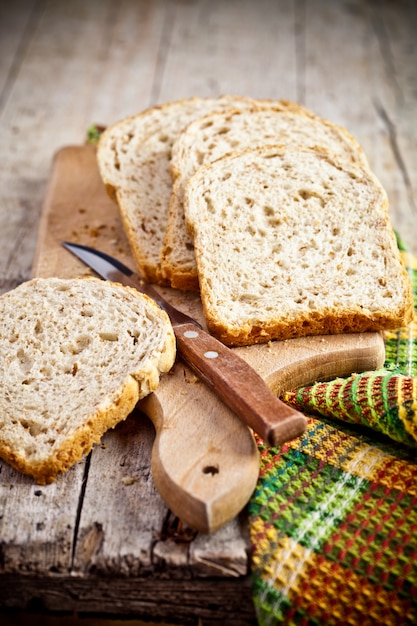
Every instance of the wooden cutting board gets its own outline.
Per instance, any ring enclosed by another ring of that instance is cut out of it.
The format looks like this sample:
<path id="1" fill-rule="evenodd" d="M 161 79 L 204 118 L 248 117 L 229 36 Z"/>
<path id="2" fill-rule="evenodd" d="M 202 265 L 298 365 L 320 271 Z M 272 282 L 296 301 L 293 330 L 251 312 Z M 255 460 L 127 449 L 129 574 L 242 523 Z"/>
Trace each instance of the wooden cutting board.
<path id="1" fill-rule="evenodd" d="M 252 432 L 179 360 L 170 374 L 163 377 L 157 390 L 141 402 L 140 408 L 153 420 L 156 431 L 152 457 L 152 471 L 155 484 L 166 504 L 184 522 L 203 532 L 213 532 L 234 517 L 247 503 L 256 485 L 259 471 L 258 450 Z M 64 240 L 91 246 L 111 254 L 132 268 L 136 269 L 121 223 L 117 207 L 107 195 L 98 173 L 94 146 L 87 145 L 62 148 L 55 156 L 43 208 L 33 271 L 33 277 L 57 276 L 67 278 L 91 274 L 83 264 L 60 245 Z M 260 374 L 276 394 L 311 382 L 378 368 L 383 364 L 385 352 L 381 333 L 357 334 L 303 338 L 235 349 Z M 161 288 L 161 293 L 175 306 L 204 324 L 201 304 L 198 294 Z"/>

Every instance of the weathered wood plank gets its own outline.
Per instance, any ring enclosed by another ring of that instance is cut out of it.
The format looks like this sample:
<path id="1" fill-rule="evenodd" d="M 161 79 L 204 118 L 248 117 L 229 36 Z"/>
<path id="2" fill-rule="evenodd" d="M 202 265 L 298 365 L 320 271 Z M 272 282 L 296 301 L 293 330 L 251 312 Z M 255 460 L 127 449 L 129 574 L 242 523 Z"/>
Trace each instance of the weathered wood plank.
<path id="1" fill-rule="evenodd" d="M 416 251 L 417 186 L 411 173 L 417 166 L 415 114 L 415 95 L 411 93 L 417 77 L 417 50 L 415 40 L 415 30 L 411 25 L 416 12 L 408 2 L 372 4 L 359 1 L 324 3 L 319 0 L 306 2 L 301 27 L 305 56 L 303 75 L 305 104 L 319 114 L 345 126 L 362 144 L 372 168 L 387 191 L 390 202 L 390 214 L 394 225 L 402 234 L 411 250 Z M 414 106 L 414 115 L 409 107 Z"/>
<path id="2" fill-rule="evenodd" d="M 2 2 L 0 8 L 0 111 L 1 111 L 12 89 L 18 78 L 21 63 L 32 32 L 39 14 L 39 7 L 36 0 L 17 0 L 13 5 L 13 10 L 10 10 L 10 4 Z"/>
<path id="3" fill-rule="evenodd" d="M 241 514 L 231 522 L 222 528 L 213 536 L 199 534 L 190 545 L 189 561 L 194 575 L 209 577 L 214 576 L 237 577 L 244 576 L 249 573 L 249 563 L 248 552 L 250 544 L 248 535 L 246 511 L 244 509 Z"/>
<path id="4" fill-rule="evenodd" d="M 372 6 L 372 23 L 378 45 L 380 76 L 373 82 L 376 94 L 375 107 L 379 123 L 384 130 L 384 135 L 390 160 L 381 159 L 382 163 L 376 166 L 377 174 L 381 168 L 380 177 L 386 187 L 390 198 L 393 220 L 411 250 L 417 254 L 416 232 L 417 216 L 417 181 L 414 174 L 417 170 L 417 128 L 416 124 L 417 46 L 416 32 L 417 26 L 417 4 L 405 0 L 398 3 L 384 2 L 379 11 L 377 6 Z"/>
<path id="5" fill-rule="evenodd" d="M 0 577 L 0 598 L 8 598 L 8 607 L 32 607 L 49 612 L 60 611 L 77 611 L 81 613 L 110 614 L 131 619 L 138 618 L 157 621 L 162 620 L 181 626 L 246 626 L 255 626 L 257 622 L 251 598 L 250 579 L 225 579 L 221 578 L 181 579 L 148 577 L 140 579 L 107 577 L 94 577 L 84 578 L 75 576 L 69 577 L 17 577 L 8 575 Z"/>
<path id="6" fill-rule="evenodd" d="M 296 24 L 294 11 L 295 1 L 284 2 L 241 0 L 215 1 L 175 2 L 171 9 L 171 31 L 165 54 L 165 61 L 158 96 L 158 101 L 196 95 L 208 96 L 229 93 L 264 98 L 282 98 L 297 99 L 297 62 L 294 41 Z"/>
<path id="7" fill-rule="evenodd" d="M 161 0 L 150 2 L 146 0 L 122 0 L 118 2 L 112 2 L 108 11 L 107 32 L 102 39 L 105 49 L 96 65 L 97 73 L 91 104 L 90 121 L 108 125 L 128 115 L 134 114 L 156 103 L 158 96 L 158 86 L 160 70 L 164 57 L 163 50 L 171 26 L 169 17 L 171 4 Z"/>
<path id="8" fill-rule="evenodd" d="M 0 570 L 2 574 L 14 572 L 20 575 L 28 574 L 35 575 L 67 572 L 71 569 L 73 541 L 76 527 L 78 506 L 84 471 L 84 462 L 75 466 L 54 484 L 42 486 L 36 485 L 31 478 L 22 475 L 1 461 L 0 466 Z M 0 607 L 3 603 L 4 597 L 0 601 Z"/>
<path id="9" fill-rule="evenodd" d="M 133 412 L 126 421 L 104 436 L 102 446 L 95 449 L 91 457 L 74 558 L 74 571 L 83 573 L 96 572 L 101 574 L 137 576 L 153 570 L 152 555 L 152 547 L 161 535 L 167 510 L 155 488 L 150 469 L 150 460 L 154 434 L 153 427 L 146 417 L 138 412 Z"/>

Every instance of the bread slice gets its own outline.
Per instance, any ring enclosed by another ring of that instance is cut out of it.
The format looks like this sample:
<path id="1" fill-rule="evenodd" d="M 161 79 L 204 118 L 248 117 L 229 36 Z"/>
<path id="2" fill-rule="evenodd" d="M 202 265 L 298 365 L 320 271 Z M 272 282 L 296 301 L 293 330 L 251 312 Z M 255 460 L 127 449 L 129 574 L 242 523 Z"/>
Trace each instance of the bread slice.
<path id="1" fill-rule="evenodd" d="M 227 345 L 244 345 L 308 335 L 368 331 L 397 328 L 411 321 L 413 304 L 410 281 L 400 257 L 388 215 L 386 193 L 369 168 L 351 163 L 323 150 L 278 146 L 271 146 L 229 155 L 199 169 L 188 183 L 185 199 L 186 218 L 193 234 L 204 312 L 209 330 Z"/>
<path id="2" fill-rule="evenodd" d="M 18 470 L 33 477 L 40 484 L 49 483 L 88 453 L 107 430 L 126 418 L 139 400 L 157 387 L 160 375 L 172 367 L 175 356 L 175 339 L 169 319 L 156 303 L 132 289 L 93 278 L 75 279 L 44 278 L 28 281 L 0 297 L 0 359 L 2 374 L 0 394 L 0 456 Z"/>
<path id="3" fill-rule="evenodd" d="M 184 191 L 188 180 L 202 165 L 213 161 L 228 153 L 273 144 L 302 145 L 306 147 L 320 146 L 344 157 L 351 163 L 367 164 L 365 154 L 356 140 L 345 129 L 315 115 L 307 109 L 289 101 L 281 101 L 276 103 L 259 103 L 256 108 L 211 113 L 192 122 L 180 133 L 173 146 L 171 162 L 171 170 L 174 181 L 161 261 L 163 274 L 176 288 L 198 290 L 198 278 L 192 242 L 186 231 L 184 215 Z"/>
<path id="4" fill-rule="evenodd" d="M 169 284 L 167 280 L 162 277 L 160 269 L 160 257 L 169 209 L 172 186 L 170 163 L 172 145 L 178 134 L 190 121 L 210 111 L 254 106 L 254 100 L 238 96 L 223 96 L 216 98 L 189 98 L 152 107 L 137 115 L 126 118 L 105 130 L 100 139 L 97 149 L 97 160 L 102 179 L 111 197 L 118 203 L 124 228 L 137 266 L 148 281 L 163 284 Z"/>

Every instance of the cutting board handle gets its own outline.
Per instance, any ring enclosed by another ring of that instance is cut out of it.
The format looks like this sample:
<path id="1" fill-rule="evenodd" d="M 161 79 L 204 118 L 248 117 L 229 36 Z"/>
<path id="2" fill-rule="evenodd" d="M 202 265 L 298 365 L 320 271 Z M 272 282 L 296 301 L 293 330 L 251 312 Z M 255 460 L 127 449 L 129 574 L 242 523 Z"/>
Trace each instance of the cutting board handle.
<path id="1" fill-rule="evenodd" d="M 206 533 L 214 532 L 236 516 L 248 502 L 256 486 L 259 472 L 259 453 L 251 430 L 203 383 L 199 381 L 188 367 L 178 362 L 171 373 L 163 377 L 157 390 L 142 400 L 140 407 L 150 418 L 155 426 L 156 436 L 152 452 L 152 473 L 155 484 L 165 503 L 180 519 L 199 531 Z"/>

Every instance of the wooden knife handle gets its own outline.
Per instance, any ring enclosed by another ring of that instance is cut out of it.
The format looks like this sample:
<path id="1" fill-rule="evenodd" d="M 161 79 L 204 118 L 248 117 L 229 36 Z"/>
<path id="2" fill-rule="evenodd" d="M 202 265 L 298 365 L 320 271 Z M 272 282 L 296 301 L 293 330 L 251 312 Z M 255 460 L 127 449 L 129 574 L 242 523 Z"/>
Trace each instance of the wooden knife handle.
<path id="1" fill-rule="evenodd" d="M 306 429 L 307 421 L 304 415 L 285 404 L 276 397 L 256 371 L 232 350 L 194 324 L 186 323 L 174 327 L 178 352 L 195 373 L 211 388 L 235 414 L 247 424 L 270 446 L 276 446 L 301 435 Z"/>

